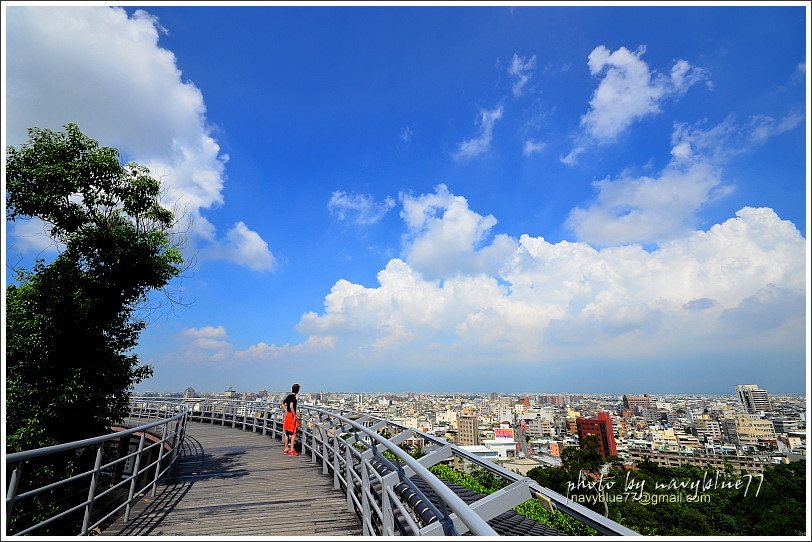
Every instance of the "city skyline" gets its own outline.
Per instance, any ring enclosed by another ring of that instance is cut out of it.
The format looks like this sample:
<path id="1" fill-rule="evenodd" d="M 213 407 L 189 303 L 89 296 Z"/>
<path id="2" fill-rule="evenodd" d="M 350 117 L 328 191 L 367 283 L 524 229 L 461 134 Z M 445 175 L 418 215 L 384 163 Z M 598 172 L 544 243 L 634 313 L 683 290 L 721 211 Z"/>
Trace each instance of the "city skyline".
<path id="1" fill-rule="evenodd" d="M 185 257 L 195 265 L 161 293 L 140 314 L 149 323 L 135 351 L 155 372 L 135 390 L 287 389 L 298 381 L 305 391 L 510 393 L 522 387 L 589 393 L 734 394 L 733 385 L 754 383 L 774 394 L 809 392 L 809 252 L 808 101 L 809 6 L 802 4 L 771 6 L 373 6 L 26 6 L 3 3 L 6 60 L 3 143 L 19 147 L 31 126 L 55 129 L 73 121 L 89 136 L 146 166 L 166 184 L 165 204 L 180 207 L 186 233 Z M 41 223 L 22 220 L 4 223 L 5 284 L 14 283 L 14 269 L 57 254 Z"/>
<path id="2" fill-rule="evenodd" d="M 646 390 L 635 390 L 620 392 L 589 392 L 569 390 L 560 391 L 536 390 L 517 390 L 505 392 L 500 392 L 492 390 L 482 391 L 458 390 L 444 390 L 430 391 L 413 389 L 409 390 L 381 390 L 371 391 L 327 389 L 302 389 L 301 394 L 305 396 L 312 394 L 361 395 L 408 395 L 408 394 L 437 396 L 446 395 L 470 395 L 479 396 L 496 394 L 502 397 L 562 396 L 569 397 L 575 396 L 596 397 L 607 396 L 621 399 L 625 395 L 633 395 L 637 393 L 644 393 L 652 398 L 716 397 L 737 398 L 737 394 L 735 390 L 731 393 L 720 392 L 716 393 L 678 392 L 659 393 Z M 229 391 L 253 394 L 263 391 L 286 394 L 290 392 L 289 388 L 271 389 L 262 388 L 252 389 L 236 389 L 232 386 L 228 386 L 224 389 L 196 389 L 193 385 L 183 389 L 167 390 L 150 389 L 142 391 L 152 393 L 162 393 L 181 394 L 190 388 L 205 394 L 217 394 Z M 791 393 L 767 391 L 772 397 L 795 396 L 806 397 L 804 392 Z"/>

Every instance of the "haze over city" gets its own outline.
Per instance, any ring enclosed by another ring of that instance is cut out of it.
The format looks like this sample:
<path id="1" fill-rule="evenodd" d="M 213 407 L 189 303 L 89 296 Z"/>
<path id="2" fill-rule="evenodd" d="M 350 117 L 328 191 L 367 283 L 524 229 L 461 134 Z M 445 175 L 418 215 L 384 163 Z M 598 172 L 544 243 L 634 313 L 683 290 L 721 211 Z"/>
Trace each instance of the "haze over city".
<path id="1" fill-rule="evenodd" d="M 186 241 L 183 254 L 194 264 L 143 312 L 148 324 L 136 352 L 155 372 L 137 390 L 285 390 L 298 381 L 304 391 L 610 393 L 733 393 L 732 384 L 754 382 L 776 394 L 805 392 L 809 377 L 809 150 L 808 13 L 801 4 L 787 6 L 488 6 L 407 7 L 402 5 L 305 7 L 283 6 L 3 6 L 6 44 L 3 144 L 20 146 L 33 126 L 57 130 L 72 121 L 91 137 L 149 168 L 166 185 L 165 203 L 181 210 Z M 42 223 L 4 222 L 5 284 L 14 282 L 13 268 L 53 257 L 59 247 L 46 237 Z"/>

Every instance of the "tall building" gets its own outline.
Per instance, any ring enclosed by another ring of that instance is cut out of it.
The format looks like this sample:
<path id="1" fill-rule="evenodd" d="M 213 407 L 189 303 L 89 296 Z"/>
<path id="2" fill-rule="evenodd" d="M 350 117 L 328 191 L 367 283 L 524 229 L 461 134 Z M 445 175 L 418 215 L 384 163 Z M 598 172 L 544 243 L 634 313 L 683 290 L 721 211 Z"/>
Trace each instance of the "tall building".
<path id="1" fill-rule="evenodd" d="M 758 385 L 737 385 L 735 388 L 739 399 L 747 413 L 753 414 L 761 411 L 770 412 L 772 408 L 768 394 L 766 390 L 758 388 Z"/>
<path id="2" fill-rule="evenodd" d="M 653 410 L 654 405 L 653 404 L 651 398 L 648 394 L 644 394 L 641 396 L 627 395 L 623 395 L 623 408 L 630 411 L 635 414 L 639 413 L 642 409 L 648 409 Z"/>
<path id="3" fill-rule="evenodd" d="M 600 453 L 605 457 L 617 455 L 617 451 L 612 424 L 611 418 L 607 412 L 599 412 L 597 418 L 584 418 L 580 417 L 576 419 L 577 429 L 580 445 L 583 449 L 586 437 L 590 435 L 594 435 L 598 437 Z"/>
<path id="4" fill-rule="evenodd" d="M 464 446 L 472 446 L 481 444 L 479 433 L 479 421 L 478 416 L 472 415 L 459 415 L 457 419 L 458 434 L 457 435 L 457 444 Z"/>

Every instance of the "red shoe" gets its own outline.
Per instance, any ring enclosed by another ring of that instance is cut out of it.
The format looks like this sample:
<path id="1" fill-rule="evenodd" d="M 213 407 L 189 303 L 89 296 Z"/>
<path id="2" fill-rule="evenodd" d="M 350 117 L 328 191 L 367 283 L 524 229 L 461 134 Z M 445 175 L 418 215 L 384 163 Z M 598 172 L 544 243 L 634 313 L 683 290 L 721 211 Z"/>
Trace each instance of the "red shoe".
<path id="1" fill-rule="evenodd" d="M 294 450 L 292 450 L 287 454 L 290 455 L 295 456 L 299 456 L 300 454 Z"/>
<path id="2" fill-rule="evenodd" d="M 283 452 L 283 454 L 288 455 L 291 453 L 291 450 L 285 449 Z"/>

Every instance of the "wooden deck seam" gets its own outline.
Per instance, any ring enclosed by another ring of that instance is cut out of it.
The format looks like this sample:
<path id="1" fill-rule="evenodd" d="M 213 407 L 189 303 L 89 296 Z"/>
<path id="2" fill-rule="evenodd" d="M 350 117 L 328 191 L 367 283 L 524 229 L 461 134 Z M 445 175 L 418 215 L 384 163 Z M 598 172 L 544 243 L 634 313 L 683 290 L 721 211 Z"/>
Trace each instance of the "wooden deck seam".
<path id="1" fill-rule="evenodd" d="M 360 535 L 362 531 L 360 520 L 354 511 L 346 510 L 346 494 L 333 488 L 333 478 L 322 474 L 321 465 L 312 463 L 309 456 L 292 457 L 281 454 L 281 443 L 269 435 L 222 426 L 190 422 L 186 430 L 189 438 L 175 467 L 175 476 L 160 484 L 155 498 L 147 497 L 135 504 L 131 521 L 125 525 L 122 517 L 104 530 L 104 535 L 179 536 L 229 536 L 250 534 L 254 536 L 305 535 L 334 536 Z"/>

